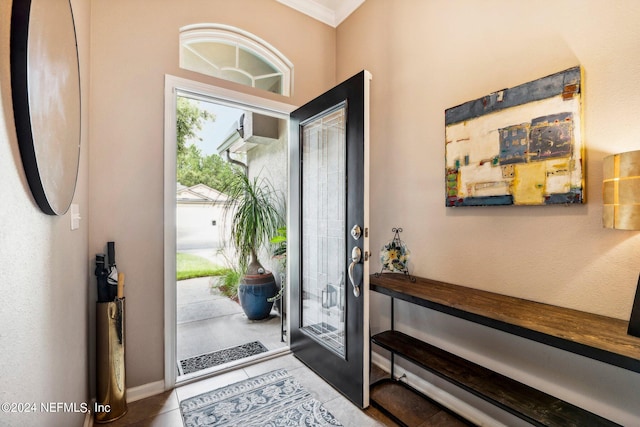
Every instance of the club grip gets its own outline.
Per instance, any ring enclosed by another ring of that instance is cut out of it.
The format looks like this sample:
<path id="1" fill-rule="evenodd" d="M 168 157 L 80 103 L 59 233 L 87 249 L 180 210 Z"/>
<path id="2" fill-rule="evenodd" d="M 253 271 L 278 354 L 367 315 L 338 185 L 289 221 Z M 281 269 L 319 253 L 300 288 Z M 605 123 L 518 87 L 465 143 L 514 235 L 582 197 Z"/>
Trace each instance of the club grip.
<path id="1" fill-rule="evenodd" d="M 115 256 L 115 242 L 110 241 L 107 245 L 108 259 L 109 266 L 113 266 L 116 265 Z"/>

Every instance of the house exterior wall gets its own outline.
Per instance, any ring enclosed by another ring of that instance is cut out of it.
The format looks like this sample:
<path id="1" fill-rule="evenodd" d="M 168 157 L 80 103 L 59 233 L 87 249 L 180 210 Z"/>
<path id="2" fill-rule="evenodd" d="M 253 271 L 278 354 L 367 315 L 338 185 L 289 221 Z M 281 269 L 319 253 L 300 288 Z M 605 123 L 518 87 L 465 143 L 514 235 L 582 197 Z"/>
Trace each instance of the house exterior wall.
<path id="1" fill-rule="evenodd" d="M 79 205 L 81 218 L 79 230 L 70 231 L 70 213 L 60 216 L 47 216 L 40 211 L 31 195 L 20 158 L 12 108 L 10 68 L 10 25 L 12 1 L 0 0 L 0 98 L 2 109 L 0 116 L 0 193 L 2 197 L 0 208 L 0 352 L 0 402 L 17 403 L 34 402 L 38 410 L 34 413 L 0 413 L 0 426 L 46 425 L 51 426 L 82 426 L 85 414 L 77 412 L 46 413 L 40 410 L 40 403 L 61 402 L 78 405 L 89 402 L 91 396 L 87 379 L 90 365 L 88 350 L 93 331 L 89 329 L 89 308 L 96 301 L 90 297 L 89 267 L 90 259 L 88 248 L 89 182 L 88 178 L 89 152 L 88 126 L 89 84 L 89 36 L 90 0 L 72 0 L 79 52 L 82 105 L 81 153 L 78 180 L 73 202 Z"/>
<path id="2" fill-rule="evenodd" d="M 288 183 L 288 132 L 287 123 L 283 120 L 279 120 L 279 139 L 269 144 L 262 145 L 258 145 L 247 153 L 247 163 L 249 166 L 249 177 L 252 179 L 257 176 L 265 178 L 272 186 L 280 200 L 283 208 L 282 217 L 286 222 L 286 206 Z M 269 246 L 260 250 L 259 257 L 260 261 L 266 269 L 273 272 L 279 285 L 280 283 L 281 264 L 278 260 L 274 260 Z"/>
<path id="3" fill-rule="evenodd" d="M 403 239 L 412 252 L 411 274 L 628 320 L 637 282 L 640 239 L 636 232 L 603 229 L 601 224 L 602 206 L 602 157 L 639 148 L 637 112 L 640 106 L 640 52 L 637 48 L 640 37 L 640 3 L 632 0 L 603 1 L 544 0 L 533 2 L 455 0 L 406 0 L 400 1 L 368 0 L 337 28 L 337 75 L 340 82 L 364 68 L 371 71 L 371 247 L 374 253 L 371 271 L 380 270 L 377 251 L 392 236 L 391 227 L 403 227 Z M 444 109 L 575 66 L 584 68 L 584 139 L 586 146 L 586 204 L 577 206 L 445 208 L 444 139 Z M 624 425 L 640 425 L 640 408 L 637 404 L 640 375 L 552 349 L 424 309 L 404 305 L 396 309 L 399 327 L 458 353 L 600 413 Z M 388 300 L 372 295 L 372 329 L 388 327 Z"/>
<path id="4" fill-rule="evenodd" d="M 225 220 L 225 207 L 228 199 L 218 191 L 203 184 L 199 184 L 193 187 L 184 188 L 177 191 L 176 213 L 176 251 L 205 250 L 209 257 L 214 257 L 225 244 L 226 236 L 229 236 L 229 228 Z"/>
<path id="5" fill-rule="evenodd" d="M 92 187 L 89 253 L 101 252 L 106 241 L 114 240 L 118 249 L 118 266 L 127 276 L 127 356 L 126 361 L 127 387 L 135 387 L 164 380 L 163 226 L 164 76 L 169 74 L 292 104 L 302 104 L 335 84 L 335 30 L 275 1 L 255 0 L 191 0 L 187 3 L 179 0 L 93 0 L 91 28 L 91 67 L 92 71 L 90 181 Z M 241 28 L 269 42 L 294 63 L 294 94 L 290 98 L 178 69 L 179 27 L 197 23 L 220 23 Z M 291 37 L 291 34 L 304 34 L 304 37 Z"/>
<path id="6" fill-rule="evenodd" d="M 224 245 L 224 238 L 229 235 L 229 231 L 224 229 L 224 207 L 222 204 L 206 203 L 178 203 L 176 206 L 176 247 L 177 251 L 199 249 L 212 249 L 212 254 L 214 253 Z"/>

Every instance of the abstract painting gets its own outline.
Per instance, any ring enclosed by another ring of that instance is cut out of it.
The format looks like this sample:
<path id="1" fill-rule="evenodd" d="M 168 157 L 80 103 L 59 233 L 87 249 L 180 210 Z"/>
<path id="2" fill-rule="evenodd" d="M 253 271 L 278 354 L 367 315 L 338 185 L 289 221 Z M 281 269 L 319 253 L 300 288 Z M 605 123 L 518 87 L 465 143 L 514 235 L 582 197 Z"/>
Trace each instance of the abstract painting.
<path id="1" fill-rule="evenodd" d="M 581 90 L 582 80 L 581 68 L 579 66 L 515 87 L 498 91 L 481 98 L 447 109 L 445 117 L 446 206 L 539 205 L 584 203 L 584 191 Z"/>

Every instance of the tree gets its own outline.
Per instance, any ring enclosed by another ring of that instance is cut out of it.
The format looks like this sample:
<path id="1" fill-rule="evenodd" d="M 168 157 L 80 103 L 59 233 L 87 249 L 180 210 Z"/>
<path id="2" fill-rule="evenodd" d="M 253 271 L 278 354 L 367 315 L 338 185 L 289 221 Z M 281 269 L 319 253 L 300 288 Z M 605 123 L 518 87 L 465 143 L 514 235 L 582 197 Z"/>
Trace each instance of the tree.
<path id="1" fill-rule="evenodd" d="M 233 176 L 233 166 L 226 162 L 219 156 L 215 154 L 207 156 L 203 156 L 197 146 L 192 144 L 186 147 L 182 155 L 177 158 L 177 181 L 186 186 L 192 186 L 201 183 L 218 190 L 222 191 L 226 184 Z"/>
<path id="2" fill-rule="evenodd" d="M 198 105 L 192 102 L 187 98 L 179 97 L 177 107 L 177 181 L 181 184 L 189 187 L 198 184 L 204 184 L 214 189 L 221 190 L 225 187 L 225 183 L 233 176 L 233 166 L 226 162 L 216 154 L 204 156 L 196 144 L 188 142 L 193 140 L 202 141 L 198 131 L 202 130 L 205 121 L 214 121 L 216 116 L 205 110 L 201 110 Z"/>
<path id="3" fill-rule="evenodd" d="M 182 97 L 177 97 L 177 156 L 183 155 L 185 150 L 187 141 L 192 139 L 203 140 L 198 136 L 197 131 L 201 130 L 205 121 L 215 121 L 215 115 L 205 110 L 201 110 L 197 104 L 193 103 L 190 99 Z"/>

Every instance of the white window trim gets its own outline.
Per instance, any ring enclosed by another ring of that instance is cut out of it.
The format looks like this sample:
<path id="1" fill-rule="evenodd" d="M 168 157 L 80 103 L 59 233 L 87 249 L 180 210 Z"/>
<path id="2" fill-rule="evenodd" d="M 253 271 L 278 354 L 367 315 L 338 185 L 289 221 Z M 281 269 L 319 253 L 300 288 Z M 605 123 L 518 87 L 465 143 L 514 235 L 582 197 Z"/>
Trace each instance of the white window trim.
<path id="1" fill-rule="evenodd" d="M 188 25 L 180 28 L 180 63 L 182 63 L 182 47 L 194 42 L 213 41 L 226 43 L 240 47 L 252 52 L 268 61 L 282 73 L 282 95 L 287 96 L 291 96 L 293 92 L 293 63 L 286 58 L 279 50 L 264 40 L 246 31 L 232 26 L 221 24 L 206 23 Z M 258 76 L 263 79 L 266 76 Z M 214 64 L 210 64 L 216 68 Z"/>

